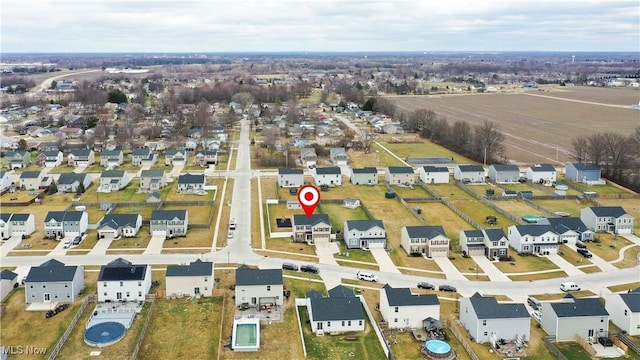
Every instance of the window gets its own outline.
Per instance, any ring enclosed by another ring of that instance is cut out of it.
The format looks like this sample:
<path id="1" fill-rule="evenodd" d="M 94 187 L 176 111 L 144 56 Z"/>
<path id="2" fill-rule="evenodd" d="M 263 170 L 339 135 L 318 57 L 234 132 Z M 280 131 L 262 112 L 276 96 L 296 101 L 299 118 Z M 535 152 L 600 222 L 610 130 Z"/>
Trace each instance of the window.
<path id="1" fill-rule="evenodd" d="M 107 296 L 107 292 L 104 292 L 103 295 L 106 296 Z"/>
<path id="2" fill-rule="evenodd" d="M 138 293 L 139 298 L 140 297 L 142 296 L 142 292 L 140 290 Z"/>
<path id="3" fill-rule="evenodd" d="M 271 291 L 271 287 L 269 284 L 267 287 L 267 291 Z"/>
<path id="4" fill-rule="evenodd" d="M 68 286 L 69 285 L 65 283 L 65 286 L 63 287 L 67 288 Z"/>
<path id="5" fill-rule="evenodd" d="M 138 286 L 141 287 L 142 286 L 142 282 L 140 281 L 138 281 Z"/>
<path id="6" fill-rule="evenodd" d="M 485 320 L 483 320 L 483 326 L 486 326 L 487 325 L 487 321 Z"/>
<path id="7" fill-rule="evenodd" d="M 342 321 L 341 325 L 344 327 L 345 325 L 345 321 Z"/>
<path id="8" fill-rule="evenodd" d="M 205 277 L 204 280 L 206 283 L 208 281 L 208 277 Z"/>
<path id="9" fill-rule="evenodd" d="M 394 310 L 397 314 L 399 311 L 399 307 L 396 306 L 394 309 Z"/>
<path id="10" fill-rule="evenodd" d="M 33 287 L 33 285 L 30 285 L 31 290 Z"/>
<path id="11" fill-rule="evenodd" d="M 624 310 L 624 315 L 627 316 L 627 309 Z"/>
<path id="12" fill-rule="evenodd" d="M 128 290 L 126 293 L 126 297 L 130 297 L 130 293 Z"/>
<path id="13" fill-rule="evenodd" d="M 331 322 L 329 320 L 327 323 L 327 327 L 330 327 L 331 326 Z"/>
<path id="14" fill-rule="evenodd" d="M 46 284 L 43 284 L 43 288 L 46 288 Z"/>
<path id="15" fill-rule="evenodd" d="M 359 320 L 359 326 L 362 326 L 363 325 L 363 321 L 361 320 Z"/>
<path id="16" fill-rule="evenodd" d="M 123 281 L 120 281 L 120 286 L 123 287 Z"/>
<path id="17" fill-rule="evenodd" d="M 347 325 L 350 326 L 351 326 L 351 320 L 349 320 Z"/>
<path id="18" fill-rule="evenodd" d="M 488 335 L 488 332 L 485 332 L 483 333 L 485 337 L 486 336 Z"/>
<path id="19" fill-rule="evenodd" d="M 394 323 L 397 323 L 398 321 L 398 319 L 396 318 L 394 318 Z"/>

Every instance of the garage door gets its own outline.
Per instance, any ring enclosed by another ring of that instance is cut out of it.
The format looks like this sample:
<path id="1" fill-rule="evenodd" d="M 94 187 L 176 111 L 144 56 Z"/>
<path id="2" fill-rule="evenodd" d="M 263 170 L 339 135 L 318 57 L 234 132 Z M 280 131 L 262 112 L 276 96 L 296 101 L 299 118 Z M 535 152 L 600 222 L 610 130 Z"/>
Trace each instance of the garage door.
<path id="1" fill-rule="evenodd" d="M 369 240 L 368 243 L 368 247 L 371 248 L 384 248 L 384 241 L 375 241 Z"/>
<path id="2" fill-rule="evenodd" d="M 161 235 L 166 237 L 167 232 L 165 231 L 167 230 L 155 230 L 151 232 L 152 237 L 153 236 L 159 236 Z"/>

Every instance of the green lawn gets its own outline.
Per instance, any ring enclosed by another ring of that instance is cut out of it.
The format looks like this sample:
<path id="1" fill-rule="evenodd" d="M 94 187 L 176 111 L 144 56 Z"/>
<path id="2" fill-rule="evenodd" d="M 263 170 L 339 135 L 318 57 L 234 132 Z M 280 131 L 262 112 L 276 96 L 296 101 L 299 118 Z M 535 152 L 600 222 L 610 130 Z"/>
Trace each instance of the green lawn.
<path id="1" fill-rule="evenodd" d="M 406 200 L 412 198 L 432 198 L 432 195 L 425 190 L 421 186 L 417 185 L 410 187 L 412 188 L 401 186 L 394 186 L 396 185 L 390 187 L 402 198 Z"/>
<path id="2" fill-rule="evenodd" d="M 555 212 L 563 212 L 567 213 L 572 217 L 579 217 L 581 209 L 584 207 L 578 200 L 572 199 L 560 199 L 556 200 L 533 200 L 534 203 L 543 207 L 548 210 Z"/>
<path id="3" fill-rule="evenodd" d="M 427 187 L 434 191 L 439 195 L 450 200 L 473 200 L 476 198 L 464 190 L 454 183 L 449 183 L 447 184 L 439 184 L 427 185 Z"/>
<path id="4" fill-rule="evenodd" d="M 328 203 L 326 204 L 320 204 L 319 208 L 320 208 L 323 213 L 327 213 L 331 222 L 334 231 L 343 231 L 344 223 L 347 220 L 367 220 L 369 219 L 363 208 L 359 207 L 355 209 L 346 208 L 340 204 L 332 204 Z"/>
<path id="5" fill-rule="evenodd" d="M 451 241 L 451 245 L 457 245 L 459 242 L 460 231 L 474 229 L 473 226 L 464 220 L 442 203 L 421 203 L 422 212 L 422 216 L 427 222 L 427 224 L 440 225 L 444 228 L 447 235 Z"/>
<path id="6" fill-rule="evenodd" d="M 574 342 L 556 342 L 555 345 L 565 357 L 569 360 L 590 360 L 591 356 L 578 344 Z"/>

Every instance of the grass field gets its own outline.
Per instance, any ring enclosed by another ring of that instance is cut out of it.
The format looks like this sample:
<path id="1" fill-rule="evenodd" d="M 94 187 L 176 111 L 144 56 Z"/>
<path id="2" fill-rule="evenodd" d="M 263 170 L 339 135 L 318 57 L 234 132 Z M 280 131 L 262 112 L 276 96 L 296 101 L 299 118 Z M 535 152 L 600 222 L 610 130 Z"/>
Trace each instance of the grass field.
<path id="1" fill-rule="evenodd" d="M 592 243 L 588 243 L 587 246 L 588 250 L 601 258 L 606 261 L 612 261 L 618 258 L 619 254 L 619 249 L 625 246 L 632 244 L 630 241 L 620 236 L 616 237 L 611 234 L 606 234 L 600 233 L 595 235 L 596 240 Z"/>
<path id="2" fill-rule="evenodd" d="M 422 208 L 422 216 L 427 222 L 427 224 L 434 224 L 441 225 L 444 229 L 447 235 L 451 241 L 451 245 L 457 245 L 459 242 L 460 231 L 474 229 L 472 225 L 467 222 L 442 203 L 437 203 L 423 203 L 419 206 Z"/>
<path id="3" fill-rule="evenodd" d="M 543 212 L 536 209 L 532 207 L 524 201 L 518 200 L 508 200 L 506 201 L 498 201 L 494 202 L 498 207 L 502 209 L 519 218 L 520 218 L 526 215 L 536 215 L 547 216 Z"/>
<path id="4" fill-rule="evenodd" d="M 570 199 L 562 200 L 564 199 L 552 200 L 540 200 L 534 199 L 533 202 L 542 207 L 548 210 L 555 212 L 563 212 L 567 213 L 572 217 L 579 217 L 581 209 L 584 207 L 578 200 Z"/>
<path id="5" fill-rule="evenodd" d="M 319 207 L 323 212 L 328 214 L 334 231 L 343 231 L 344 223 L 347 220 L 367 220 L 369 219 L 362 207 L 359 207 L 355 209 L 346 208 L 340 204 L 323 204 L 321 203 Z"/>
<path id="6" fill-rule="evenodd" d="M 413 198 L 432 198 L 432 195 L 425 190 L 419 186 L 414 186 L 410 188 L 403 186 L 394 186 L 396 185 L 390 187 L 402 198 L 406 200 Z"/>
<path id="7" fill-rule="evenodd" d="M 511 274 L 544 270 L 554 270 L 559 268 L 552 262 L 548 258 L 533 256 L 520 256 L 514 255 L 514 262 L 502 261 L 493 264 L 504 273 Z"/>

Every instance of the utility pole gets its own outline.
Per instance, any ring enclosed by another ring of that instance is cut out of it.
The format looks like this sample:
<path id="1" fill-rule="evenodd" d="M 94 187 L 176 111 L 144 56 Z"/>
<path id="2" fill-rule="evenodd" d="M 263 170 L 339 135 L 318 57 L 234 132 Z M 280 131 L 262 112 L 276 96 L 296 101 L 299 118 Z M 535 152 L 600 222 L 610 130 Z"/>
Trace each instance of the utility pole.
<path id="1" fill-rule="evenodd" d="M 486 167 L 487 161 L 487 148 L 485 145 L 484 150 L 484 158 L 483 163 Z"/>

